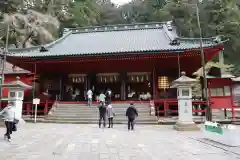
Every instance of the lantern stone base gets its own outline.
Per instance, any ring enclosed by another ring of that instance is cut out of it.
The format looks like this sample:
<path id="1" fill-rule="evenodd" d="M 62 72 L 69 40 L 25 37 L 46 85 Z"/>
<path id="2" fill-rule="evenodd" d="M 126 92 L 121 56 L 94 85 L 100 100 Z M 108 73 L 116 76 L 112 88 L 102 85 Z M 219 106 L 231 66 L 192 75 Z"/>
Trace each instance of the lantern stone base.
<path id="1" fill-rule="evenodd" d="M 173 128 L 178 131 L 198 131 L 201 129 L 196 125 L 198 124 L 193 123 L 195 122 L 188 124 L 190 123 L 187 123 L 177 122 L 176 125 L 175 124 Z"/>

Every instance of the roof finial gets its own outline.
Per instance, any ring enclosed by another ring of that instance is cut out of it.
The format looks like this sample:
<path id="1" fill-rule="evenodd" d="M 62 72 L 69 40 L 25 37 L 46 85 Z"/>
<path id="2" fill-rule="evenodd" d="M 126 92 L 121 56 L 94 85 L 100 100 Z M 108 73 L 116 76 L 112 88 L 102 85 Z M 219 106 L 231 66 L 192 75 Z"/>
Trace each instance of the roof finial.
<path id="1" fill-rule="evenodd" d="M 186 72 L 184 71 L 182 71 L 181 74 L 181 76 L 186 76 Z"/>
<path id="2" fill-rule="evenodd" d="M 17 81 L 20 81 L 20 77 L 18 75 L 16 78 Z"/>

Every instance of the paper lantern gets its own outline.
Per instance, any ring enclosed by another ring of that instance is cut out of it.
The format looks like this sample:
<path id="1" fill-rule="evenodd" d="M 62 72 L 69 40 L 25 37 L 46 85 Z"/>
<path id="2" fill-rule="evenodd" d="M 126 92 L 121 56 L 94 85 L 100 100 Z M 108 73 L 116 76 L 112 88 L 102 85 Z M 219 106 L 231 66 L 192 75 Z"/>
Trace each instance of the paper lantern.
<path id="1" fill-rule="evenodd" d="M 158 88 L 160 89 L 164 89 L 169 88 L 169 82 L 168 77 L 164 76 L 160 76 L 162 77 L 158 77 Z"/>

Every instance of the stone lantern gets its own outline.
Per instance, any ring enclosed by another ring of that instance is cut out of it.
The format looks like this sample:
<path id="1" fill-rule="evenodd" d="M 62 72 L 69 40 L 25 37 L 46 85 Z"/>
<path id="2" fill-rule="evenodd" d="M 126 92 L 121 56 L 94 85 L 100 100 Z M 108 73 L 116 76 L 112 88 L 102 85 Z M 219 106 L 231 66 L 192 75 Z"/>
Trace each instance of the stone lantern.
<path id="1" fill-rule="evenodd" d="M 22 120 L 22 112 L 23 102 L 24 94 L 24 90 L 28 89 L 32 89 L 32 86 L 26 84 L 22 82 L 21 82 L 19 77 L 16 77 L 16 81 L 14 81 L 4 84 L 0 85 L 2 89 L 3 88 L 7 88 L 8 90 L 8 102 L 10 102 L 14 104 L 16 110 L 15 115 L 16 119 Z"/>
<path id="2" fill-rule="evenodd" d="M 181 72 L 181 77 L 173 81 L 172 88 L 177 88 L 178 102 L 178 121 L 174 127 L 174 129 L 181 131 L 186 131 L 199 130 L 199 129 L 195 123 L 193 122 L 192 107 L 192 85 L 197 82 L 197 80 L 187 77 L 185 72 Z"/>

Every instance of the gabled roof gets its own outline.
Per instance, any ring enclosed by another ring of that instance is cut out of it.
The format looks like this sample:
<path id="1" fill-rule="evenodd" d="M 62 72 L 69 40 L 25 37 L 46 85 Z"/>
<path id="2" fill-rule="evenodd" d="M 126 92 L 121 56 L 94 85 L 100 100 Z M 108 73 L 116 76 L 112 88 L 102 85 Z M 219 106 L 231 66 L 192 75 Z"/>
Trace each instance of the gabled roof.
<path id="1" fill-rule="evenodd" d="M 5 63 L 4 74 L 25 74 L 30 73 L 30 72 L 21 68 L 17 67 L 12 64 L 8 62 Z"/>
<path id="2" fill-rule="evenodd" d="M 180 52 L 186 50 L 198 49 L 200 45 L 199 39 L 195 38 L 182 38 L 177 36 L 176 28 L 168 24 L 172 23 L 163 23 L 158 23 L 137 24 L 127 25 L 104 26 L 96 27 L 91 27 L 75 29 L 66 29 L 62 37 L 59 39 L 47 45 L 21 49 L 9 49 L 10 55 L 8 56 L 34 57 L 53 56 L 62 56 L 97 55 L 104 55 L 125 54 L 134 53 L 139 54 L 145 52 L 149 52 L 153 53 L 158 52 Z M 216 41 L 218 37 L 213 37 L 209 38 L 203 38 L 203 48 L 210 48 L 223 43 L 220 41 Z M 39 51 L 42 49 L 46 50 L 42 52 Z"/>

